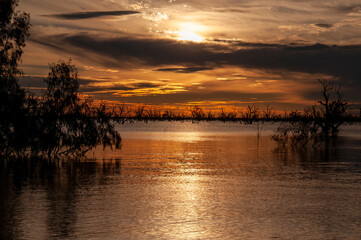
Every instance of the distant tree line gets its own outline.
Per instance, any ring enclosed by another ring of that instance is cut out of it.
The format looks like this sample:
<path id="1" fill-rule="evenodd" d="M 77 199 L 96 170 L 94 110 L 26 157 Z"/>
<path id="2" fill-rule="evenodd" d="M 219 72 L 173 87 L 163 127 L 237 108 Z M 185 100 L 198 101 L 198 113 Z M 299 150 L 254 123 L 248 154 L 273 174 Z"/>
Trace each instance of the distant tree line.
<path id="1" fill-rule="evenodd" d="M 337 132 L 336 130 L 340 124 L 347 122 L 351 123 L 352 122 L 361 121 L 361 114 L 353 114 L 350 110 L 351 105 L 344 100 L 346 104 L 343 112 L 340 112 L 341 109 L 334 108 L 327 104 L 329 110 L 325 112 L 326 108 L 320 104 L 305 107 L 305 109 L 301 111 L 297 110 L 289 111 L 276 111 L 268 104 L 263 105 L 263 109 L 261 104 L 253 104 L 239 109 L 233 108 L 229 108 L 232 110 L 227 110 L 224 108 L 219 108 L 219 110 L 206 110 L 199 106 L 195 105 L 186 109 L 164 108 L 157 106 L 142 104 L 136 104 L 138 105 L 124 103 L 113 105 L 111 109 L 114 118 L 121 122 L 146 121 L 180 121 L 184 120 L 199 121 L 212 121 L 235 122 L 239 122 L 245 124 L 251 124 L 255 122 L 282 122 L 297 121 L 312 120 L 323 121 L 326 117 L 330 122 L 330 128 Z M 330 119 L 339 119 L 338 124 L 333 120 Z M 327 122 L 325 128 L 328 128 Z"/>
<path id="2" fill-rule="evenodd" d="M 124 103 L 113 110 L 114 118 L 121 122 L 130 121 L 162 121 L 166 120 L 171 121 L 183 120 L 200 121 L 208 121 L 239 122 L 245 124 L 257 123 L 257 128 L 259 128 L 259 123 L 268 122 L 282 122 L 281 126 L 278 128 L 272 138 L 280 145 L 304 146 L 311 142 L 314 146 L 323 142 L 327 142 L 331 137 L 336 137 L 339 131 L 339 127 L 345 123 L 360 122 L 361 118 L 361 111 L 359 115 L 353 115 L 350 111 L 351 105 L 345 100 L 340 87 L 333 84 L 325 80 L 319 79 L 321 87 L 321 92 L 322 100 L 319 100 L 316 105 L 308 106 L 302 111 L 292 111 L 281 114 L 277 113 L 270 105 L 266 104 L 264 110 L 260 110 L 257 105 L 249 105 L 242 111 L 231 110 L 227 111 L 222 108 L 218 111 L 204 111 L 200 106 L 194 106 L 185 111 L 163 110 L 153 106 L 139 105 L 133 109 Z"/>

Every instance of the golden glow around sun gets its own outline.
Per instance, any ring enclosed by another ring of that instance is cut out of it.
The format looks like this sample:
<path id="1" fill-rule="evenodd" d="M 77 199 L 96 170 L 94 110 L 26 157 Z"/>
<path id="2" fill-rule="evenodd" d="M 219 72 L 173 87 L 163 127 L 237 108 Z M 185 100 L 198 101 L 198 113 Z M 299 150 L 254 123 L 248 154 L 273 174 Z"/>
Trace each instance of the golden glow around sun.
<path id="1" fill-rule="evenodd" d="M 180 25 L 179 23 L 178 30 L 176 31 L 168 31 L 172 36 L 178 40 L 185 41 L 201 42 L 205 39 L 198 33 L 204 31 L 204 27 L 196 24 L 194 23 L 181 23 Z"/>

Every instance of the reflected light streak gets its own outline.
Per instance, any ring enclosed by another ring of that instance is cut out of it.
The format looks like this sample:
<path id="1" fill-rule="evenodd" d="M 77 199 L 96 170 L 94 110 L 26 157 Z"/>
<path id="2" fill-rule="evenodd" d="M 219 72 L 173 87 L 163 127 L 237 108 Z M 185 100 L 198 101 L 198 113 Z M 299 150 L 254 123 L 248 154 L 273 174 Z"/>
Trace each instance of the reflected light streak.
<path id="1" fill-rule="evenodd" d="M 199 133 L 201 132 L 180 132 L 179 134 L 179 138 L 181 138 L 181 141 L 186 142 L 194 142 L 201 141 L 202 139 L 202 134 L 203 136 L 204 138 L 204 134 Z"/>
<path id="2" fill-rule="evenodd" d="M 204 187 L 200 185 L 201 180 L 202 176 L 196 173 L 192 174 L 187 174 L 182 176 L 179 180 L 182 183 L 177 182 L 175 187 L 180 189 L 177 193 L 177 198 L 178 206 L 176 206 L 172 209 L 172 213 L 175 219 L 179 219 L 175 224 L 171 224 L 172 228 L 170 232 L 176 239 L 180 234 L 186 239 L 200 239 L 204 235 L 207 230 L 204 226 L 199 220 L 205 208 L 203 199 L 204 191 Z"/>

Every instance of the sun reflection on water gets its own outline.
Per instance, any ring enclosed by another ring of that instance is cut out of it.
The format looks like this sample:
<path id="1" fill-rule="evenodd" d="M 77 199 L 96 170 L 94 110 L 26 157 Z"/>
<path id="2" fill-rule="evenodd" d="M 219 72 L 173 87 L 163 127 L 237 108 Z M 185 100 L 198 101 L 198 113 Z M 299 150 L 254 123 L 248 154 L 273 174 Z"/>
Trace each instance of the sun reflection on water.
<path id="1" fill-rule="evenodd" d="M 206 232 L 206 228 L 202 224 L 200 220 L 203 214 L 202 213 L 205 208 L 203 199 L 204 197 L 204 188 L 201 183 L 202 175 L 196 173 L 179 176 L 178 182 L 175 183 L 179 189 L 175 197 L 177 204 L 171 210 L 172 217 L 178 221 L 170 223 L 171 230 L 168 232 L 175 235 L 173 237 L 177 238 L 181 235 L 185 239 L 200 239 Z"/>

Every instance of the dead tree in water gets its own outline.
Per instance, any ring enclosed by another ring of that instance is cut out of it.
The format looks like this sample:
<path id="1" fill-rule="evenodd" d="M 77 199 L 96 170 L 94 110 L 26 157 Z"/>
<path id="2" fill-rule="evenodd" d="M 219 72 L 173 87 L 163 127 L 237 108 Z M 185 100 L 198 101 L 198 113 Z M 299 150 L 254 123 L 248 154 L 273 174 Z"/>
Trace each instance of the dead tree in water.
<path id="1" fill-rule="evenodd" d="M 245 111 L 241 113 L 243 120 L 246 124 L 251 124 L 256 120 L 259 118 L 259 108 L 257 106 L 253 105 L 248 105 Z"/>
<path id="2" fill-rule="evenodd" d="M 278 144 L 284 146 L 289 143 L 292 147 L 303 146 L 311 142 L 315 146 L 322 142 L 329 143 L 329 136 L 336 136 L 339 131 L 339 127 L 345 122 L 345 115 L 346 111 L 349 106 L 347 102 L 344 98 L 340 87 L 336 87 L 325 80 L 318 80 L 322 87 L 321 93 L 322 93 L 323 100 L 318 101 L 321 109 L 319 111 L 315 106 L 306 108 L 303 115 L 297 111 L 291 113 L 288 118 L 289 122 L 285 123 L 280 126 L 272 137 Z"/>
<path id="3" fill-rule="evenodd" d="M 318 79 L 318 80 L 322 86 L 322 91 L 323 101 L 317 101 L 322 105 L 321 114 L 321 118 L 319 119 L 319 123 L 321 126 L 323 134 L 327 137 L 331 135 L 334 136 L 339 132 L 339 128 L 344 122 L 344 117 L 347 107 L 348 109 L 348 104 L 343 95 L 340 87 L 336 87 L 332 84 L 328 83 L 326 80 L 322 80 Z M 331 91 L 333 90 L 335 95 L 335 99 L 331 100 Z"/>
<path id="4" fill-rule="evenodd" d="M 192 120 L 196 120 L 199 121 L 205 119 L 206 115 L 206 114 L 203 110 L 203 109 L 197 106 L 195 106 L 189 109 L 189 110 L 191 114 Z"/>
<path id="5" fill-rule="evenodd" d="M 275 118 L 275 111 L 274 113 L 272 106 L 271 108 L 269 104 L 266 104 L 266 109 L 267 110 L 263 111 L 263 115 L 264 119 L 268 121 L 269 120 L 271 120 Z"/>

